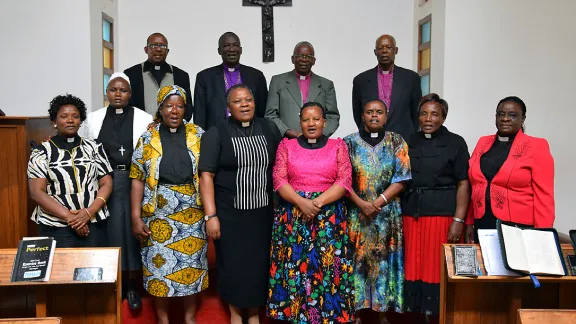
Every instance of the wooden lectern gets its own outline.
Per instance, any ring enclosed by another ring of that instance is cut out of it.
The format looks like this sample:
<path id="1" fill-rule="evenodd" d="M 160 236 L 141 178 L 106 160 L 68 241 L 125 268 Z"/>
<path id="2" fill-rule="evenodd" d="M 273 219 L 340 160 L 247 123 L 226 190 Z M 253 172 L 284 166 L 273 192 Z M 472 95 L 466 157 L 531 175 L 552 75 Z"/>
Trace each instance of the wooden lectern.
<path id="1" fill-rule="evenodd" d="M 567 275 L 562 277 L 544 276 L 537 277 L 541 284 L 541 288 L 535 288 L 529 276 L 519 277 L 495 276 L 487 276 L 481 252 L 480 246 L 476 244 L 477 250 L 477 259 L 482 271 L 482 276 L 474 277 L 454 276 L 453 244 L 443 244 L 442 249 L 442 260 L 440 290 L 440 323 L 457 324 L 480 323 L 501 324 L 519 324 L 518 309 L 572 309 L 576 309 L 576 276 Z M 561 244 L 565 259 L 567 255 L 575 252 L 570 244 Z"/>
<path id="2" fill-rule="evenodd" d="M 61 324 L 61 318 L 51 317 L 49 318 L 35 318 L 13 319 L 0 319 L 0 324 Z"/>
<path id="3" fill-rule="evenodd" d="M 0 248 L 17 248 L 19 240 L 25 236 L 33 236 L 37 233 L 35 224 L 29 219 L 36 205 L 29 197 L 27 181 L 27 166 L 31 150 L 30 141 L 40 142 L 47 137 L 54 134 L 49 117 L 0 117 L 0 224 L 2 224 L 2 235 L 0 235 Z"/>
<path id="4" fill-rule="evenodd" d="M 62 322 L 66 324 L 121 324 L 121 289 L 120 248 L 57 248 L 55 252 L 50 280 L 46 282 L 10 282 L 12 268 L 17 249 L 0 249 L 0 318 L 22 318 L 56 316 L 62 318 Z M 74 269 L 80 267 L 103 267 L 102 281 L 73 281 Z"/>
<path id="5" fill-rule="evenodd" d="M 572 310 L 530 309 L 519 309 L 518 311 L 519 323 L 524 324 L 554 324 L 558 323 L 567 324 L 576 324 L 576 310 Z"/>

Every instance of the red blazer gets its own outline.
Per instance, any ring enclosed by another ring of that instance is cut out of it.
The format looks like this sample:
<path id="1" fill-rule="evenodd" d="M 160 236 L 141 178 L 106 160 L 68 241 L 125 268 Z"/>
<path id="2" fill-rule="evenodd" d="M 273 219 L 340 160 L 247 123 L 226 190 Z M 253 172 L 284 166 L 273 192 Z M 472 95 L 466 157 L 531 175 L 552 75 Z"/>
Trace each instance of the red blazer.
<path id="1" fill-rule="evenodd" d="M 490 194 L 492 210 L 497 219 L 528 225 L 532 225 L 538 228 L 549 228 L 553 226 L 555 215 L 554 188 L 554 161 L 550 152 L 548 142 L 544 139 L 527 136 L 520 130 L 514 140 L 508 157 L 491 182 Z M 469 160 L 469 180 L 471 184 L 472 194 L 466 224 L 473 224 L 475 219 L 483 218 L 485 211 L 485 198 L 487 182 L 480 168 L 480 157 L 490 149 L 497 135 L 481 136 Z"/>

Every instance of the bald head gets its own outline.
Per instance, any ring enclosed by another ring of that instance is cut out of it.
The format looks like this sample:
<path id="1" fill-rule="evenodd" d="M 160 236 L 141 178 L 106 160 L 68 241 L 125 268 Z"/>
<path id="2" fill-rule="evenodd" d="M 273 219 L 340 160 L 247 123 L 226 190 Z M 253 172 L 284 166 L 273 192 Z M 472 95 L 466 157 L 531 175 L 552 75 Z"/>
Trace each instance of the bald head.
<path id="1" fill-rule="evenodd" d="M 150 44 L 152 39 L 157 38 L 155 37 L 161 38 L 163 39 L 165 44 L 167 45 L 168 43 L 167 38 L 161 33 L 157 32 L 152 34 L 147 38 L 147 42 L 146 45 Z"/>
<path id="2" fill-rule="evenodd" d="M 398 52 L 395 39 L 390 35 L 382 35 L 376 40 L 374 52 L 378 60 L 378 63 L 381 69 L 385 71 L 389 71 L 394 67 L 395 56 Z"/>
<path id="3" fill-rule="evenodd" d="M 314 52 L 314 48 L 312 44 L 310 42 L 306 41 L 302 41 L 298 43 L 297 43 L 295 47 L 294 48 L 293 55 L 297 54 L 298 51 L 300 47 L 306 46 L 309 47 L 312 51 L 313 54 Z"/>

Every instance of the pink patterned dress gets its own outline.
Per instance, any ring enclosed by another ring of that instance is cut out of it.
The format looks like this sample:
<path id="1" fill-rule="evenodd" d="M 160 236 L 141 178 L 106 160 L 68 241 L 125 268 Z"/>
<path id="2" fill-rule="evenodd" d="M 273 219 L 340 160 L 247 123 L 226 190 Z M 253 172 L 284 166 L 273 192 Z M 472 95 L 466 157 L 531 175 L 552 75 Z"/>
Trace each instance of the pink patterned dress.
<path id="1" fill-rule="evenodd" d="M 298 323 L 322 324 L 327 323 L 348 323 L 354 320 L 354 305 L 352 248 L 348 233 L 347 211 L 343 198 L 323 207 L 318 215 L 311 221 L 303 221 L 298 207 L 280 198 L 279 204 L 275 211 L 272 239 L 271 260 L 267 314 L 270 318 Z M 350 191 L 352 170 L 346 145 L 342 139 L 328 139 L 325 146 L 315 149 L 303 148 L 296 139 L 283 139 L 279 146 L 273 172 L 274 190 L 289 183 L 299 195 L 308 199 L 316 198 L 333 185 L 337 184 Z"/>

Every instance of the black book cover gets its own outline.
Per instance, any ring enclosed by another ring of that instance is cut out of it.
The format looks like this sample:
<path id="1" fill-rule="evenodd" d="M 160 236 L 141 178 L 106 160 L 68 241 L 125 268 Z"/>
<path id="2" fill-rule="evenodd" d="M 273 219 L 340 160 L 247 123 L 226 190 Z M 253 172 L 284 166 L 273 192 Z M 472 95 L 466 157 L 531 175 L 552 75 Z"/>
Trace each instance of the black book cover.
<path id="1" fill-rule="evenodd" d="M 14 261 L 11 278 L 11 282 L 28 281 L 49 281 L 56 241 L 51 238 L 29 238 L 20 241 L 17 253 Z"/>

